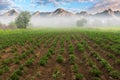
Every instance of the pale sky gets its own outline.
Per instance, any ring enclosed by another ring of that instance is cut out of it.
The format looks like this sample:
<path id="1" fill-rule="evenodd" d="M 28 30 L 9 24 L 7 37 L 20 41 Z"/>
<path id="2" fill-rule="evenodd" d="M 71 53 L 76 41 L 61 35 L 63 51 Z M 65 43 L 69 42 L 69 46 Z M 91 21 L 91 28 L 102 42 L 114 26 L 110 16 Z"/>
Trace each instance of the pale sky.
<path id="1" fill-rule="evenodd" d="M 6 11 L 11 9 L 15 9 L 19 11 L 25 10 L 33 12 L 37 11 L 44 12 L 49 12 L 53 11 L 58 8 L 62 8 L 71 12 L 78 12 L 82 11 L 95 12 L 100 12 L 106 9 L 109 9 L 110 8 L 114 10 L 120 10 L 120 0 L 0 0 L 0 13 L 2 13 Z"/>

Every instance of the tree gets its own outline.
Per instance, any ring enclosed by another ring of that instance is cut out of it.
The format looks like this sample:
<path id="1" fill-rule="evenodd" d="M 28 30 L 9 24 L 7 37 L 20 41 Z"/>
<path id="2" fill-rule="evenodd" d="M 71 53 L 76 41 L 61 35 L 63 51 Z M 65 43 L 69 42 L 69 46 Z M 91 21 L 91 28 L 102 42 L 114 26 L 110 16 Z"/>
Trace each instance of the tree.
<path id="1" fill-rule="evenodd" d="M 87 20 L 85 19 L 80 19 L 82 20 L 78 20 L 76 24 L 76 25 L 80 27 L 84 26 L 87 22 Z"/>
<path id="2" fill-rule="evenodd" d="M 21 12 L 19 16 L 17 18 L 15 22 L 17 26 L 17 28 L 27 28 L 28 24 L 29 24 L 30 18 L 31 16 L 29 12 L 25 11 Z"/>

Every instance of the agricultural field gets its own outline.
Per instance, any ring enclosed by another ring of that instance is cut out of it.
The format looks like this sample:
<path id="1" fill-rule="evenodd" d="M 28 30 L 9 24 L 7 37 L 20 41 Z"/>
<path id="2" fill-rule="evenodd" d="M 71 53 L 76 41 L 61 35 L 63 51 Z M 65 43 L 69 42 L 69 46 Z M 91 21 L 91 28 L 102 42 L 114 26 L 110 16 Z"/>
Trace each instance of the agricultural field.
<path id="1" fill-rule="evenodd" d="M 74 29 L 36 29 L 38 30 L 32 29 L 12 30 L 0 30 L 0 80 L 120 80 L 120 30 L 110 31 L 105 30 L 87 29 L 81 29 L 76 28 Z"/>

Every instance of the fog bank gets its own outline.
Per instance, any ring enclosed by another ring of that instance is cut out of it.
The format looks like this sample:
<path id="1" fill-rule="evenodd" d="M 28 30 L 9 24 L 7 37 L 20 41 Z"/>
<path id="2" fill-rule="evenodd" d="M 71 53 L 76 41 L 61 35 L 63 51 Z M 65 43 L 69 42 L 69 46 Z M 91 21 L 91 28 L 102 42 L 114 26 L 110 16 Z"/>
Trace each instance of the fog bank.
<path id="1" fill-rule="evenodd" d="M 31 17 L 30 23 L 32 26 L 33 27 L 74 27 L 76 26 L 76 22 L 81 19 L 83 19 L 83 18 L 87 20 L 87 23 L 83 26 L 88 27 L 103 27 L 107 26 L 105 27 L 110 26 L 120 26 L 120 18 L 118 17 L 83 17 L 73 16 L 71 17 Z M 14 16 L 7 16 L 9 17 L 4 16 L 0 16 L 0 23 L 8 25 L 9 23 L 15 21 L 16 17 Z"/>

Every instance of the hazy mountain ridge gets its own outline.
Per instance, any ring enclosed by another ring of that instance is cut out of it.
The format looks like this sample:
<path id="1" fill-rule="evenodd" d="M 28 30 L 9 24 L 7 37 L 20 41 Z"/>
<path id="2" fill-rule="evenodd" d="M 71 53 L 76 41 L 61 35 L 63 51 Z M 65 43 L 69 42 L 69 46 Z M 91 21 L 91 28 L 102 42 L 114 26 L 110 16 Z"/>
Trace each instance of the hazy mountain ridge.
<path id="1" fill-rule="evenodd" d="M 18 16 L 20 14 L 14 9 L 12 9 L 3 14 L 0 16 Z"/>
<path id="2" fill-rule="evenodd" d="M 32 14 L 32 16 L 36 17 L 41 16 L 42 17 L 43 15 L 43 17 L 47 16 L 51 17 L 50 16 L 52 17 L 57 16 L 61 17 L 61 16 L 65 17 L 65 16 L 69 17 L 67 16 L 99 16 L 102 17 L 100 16 L 107 17 L 117 16 L 118 17 L 119 16 L 120 18 L 120 11 L 116 10 L 118 11 L 114 11 L 111 9 L 105 10 L 105 11 L 94 14 L 88 14 L 87 11 L 84 11 L 78 12 L 74 14 L 73 13 L 68 11 L 61 8 L 59 8 L 54 11 L 52 12 L 43 12 L 37 11 Z M 10 10 L 0 16 L 16 16 L 20 14 L 14 9 L 13 9 L 11 10 Z"/>

